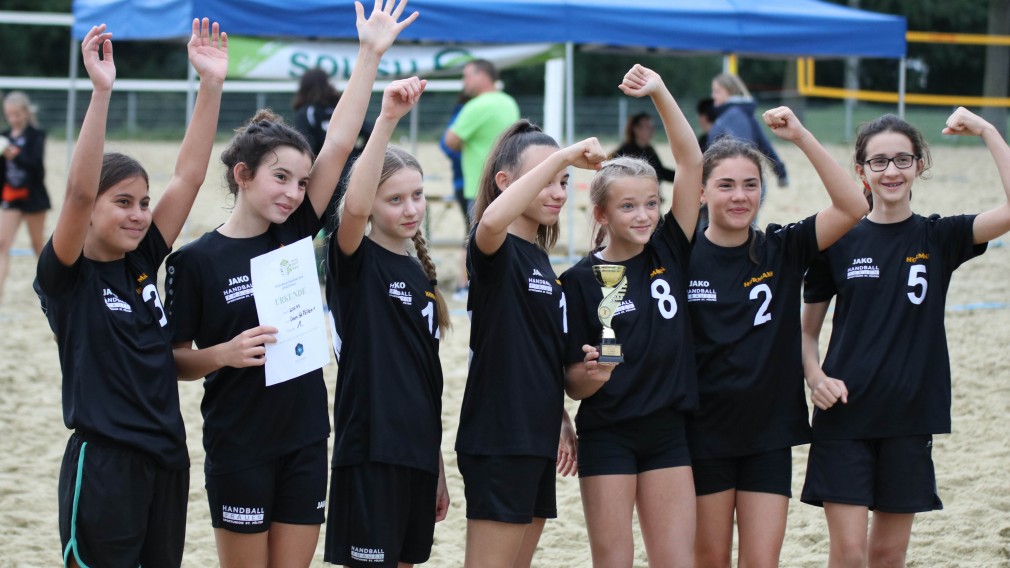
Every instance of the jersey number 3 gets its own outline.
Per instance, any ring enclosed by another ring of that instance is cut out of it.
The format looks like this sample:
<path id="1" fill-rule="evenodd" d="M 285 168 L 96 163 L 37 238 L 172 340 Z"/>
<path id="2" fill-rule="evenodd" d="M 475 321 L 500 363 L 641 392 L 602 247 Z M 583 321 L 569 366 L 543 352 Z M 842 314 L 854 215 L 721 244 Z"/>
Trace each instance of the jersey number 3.
<path id="1" fill-rule="evenodd" d="M 926 265 L 915 264 L 910 267 L 908 282 L 908 286 L 914 290 L 906 294 L 912 304 L 919 305 L 923 302 L 926 296 L 928 287 L 928 282 L 925 277 L 926 273 Z M 921 290 L 915 290 L 915 289 L 921 287 Z M 916 292 L 922 292 L 917 294 Z"/>
<path id="2" fill-rule="evenodd" d="M 154 304 L 160 315 L 159 321 L 160 327 L 165 327 L 168 323 L 163 306 L 158 295 L 156 286 L 153 284 L 149 284 L 142 290 L 142 297 L 144 301 L 153 300 Z"/>
<path id="3" fill-rule="evenodd" d="M 755 286 L 750 292 L 749 297 L 752 301 L 763 295 L 764 299 L 755 316 L 753 325 L 756 327 L 769 321 L 773 318 L 768 311 L 772 297 L 772 292 L 770 288 L 767 284 L 762 283 Z"/>

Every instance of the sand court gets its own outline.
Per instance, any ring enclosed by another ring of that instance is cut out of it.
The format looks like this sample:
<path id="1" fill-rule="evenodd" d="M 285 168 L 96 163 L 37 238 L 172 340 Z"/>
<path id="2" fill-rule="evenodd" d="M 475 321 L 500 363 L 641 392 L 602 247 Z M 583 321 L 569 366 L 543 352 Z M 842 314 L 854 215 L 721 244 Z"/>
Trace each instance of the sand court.
<path id="1" fill-rule="evenodd" d="M 965 264 L 955 273 L 948 297 L 946 324 L 953 372 L 953 434 L 935 437 L 933 454 L 944 511 L 919 515 L 913 528 L 908 566 L 1010 566 L 1010 383 L 1010 353 L 1006 348 L 1010 329 L 1010 237 L 991 243 L 986 255 Z M 55 342 L 31 288 L 36 266 L 31 254 L 11 258 L 11 271 L 0 313 L 0 521 L 0 567 L 56 566 L 60 561 L 56 490 L 61 459 L 69 432 L 62 423 L 59 361 Z M 451 500 L 448 518 L 437 526 L 430 567 L 462 566 L 466 522 L 463 488 L 452 451 L 466 376 L 469 328 L 464 304 L 450 299 L 454 328 L 443 341 L 441 355 L 445 378 L 443 401 L 443 447 Z M 976 213 L 1006 201 L 988 150 L 965 140 L 959 147 L 935 146 L 932 179 L 916 181 L 912 206 L 920 214 Z M 203 482 L 200 403 L 203 391 L 201 382 L 179 383 L 192 463 L 185 566 L 216 566 L 217 558 Z M 587 566 L 591 564 L 577 479 L 565 478 L 557 482 L 559 518 L 548 522 L 534 560 L 536 566 Z M 829 202 L 813 169 L 792 145 L 776 145 L 790 171 L 791 187 L 780 190 L 771 182 L 759 223 L 799 221 Z M 829 535 L 822 511 L 792 499 L 782 557 L 782 566 L 809 567 L 826 565 Z M 439 242 L 450 242 L 464 234 L 460 213 L 437 197 L 450 193 L 449 163 L 432 142 L 420 145 L 418 155 L 425 170 L 433 237 Z M 229 202 L 217 158 L 223 145 L 215 146 L 214 163 L 178 245 L 195 238 L 225 221 Z M 155 201 L 170 177 L 179 143 L 111 141 L 106 150 L 130 153 L 148 168 Z M 65 183 L 64 144 L 51 141 L 47 150 L 48 183 L 54 207 L 47 221 L 47 232 L 54 226 Z M 573 182 L 576 250 L 583 255 L 589 244 L 586 186 L 592 174 L 578 171 Z M 437 246 L 432 249 L 444 290 L 450 296 L 457 266 L 458 246 Z M 807 447 L 794 449 L 793 493 L 799 495 L 805 470 Z M 843 165 L 851 162 L 851 147 L 828 147 Z M 636 528 L 636 566 L 646 566 L 645 550 Z M 567 249 L 567 224 L 552 256 L 563 257 Z M 337 368 L 331 363 L 324 372 L 331 397 Z M 14 248 L 29 249 L 27 234 L 20 231 Z M 669 151 L 656 143 L 665 164 L 673 164 Z M 313 566 L 323 566 L 321 537 Z M 820 344 L 826 348 L 830 321 Z M 578 404 L 568 400 L 573 416 Z M 919 126 L 939 129 L 941 124 Z"/>

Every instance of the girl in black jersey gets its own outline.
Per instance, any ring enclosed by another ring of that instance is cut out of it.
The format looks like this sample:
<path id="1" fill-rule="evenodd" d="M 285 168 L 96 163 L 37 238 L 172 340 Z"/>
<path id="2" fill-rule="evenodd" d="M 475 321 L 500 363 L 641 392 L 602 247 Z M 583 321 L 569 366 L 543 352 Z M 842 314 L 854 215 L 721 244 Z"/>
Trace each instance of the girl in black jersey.
<path id="1" fill-rule="evenodd" d="M 919 132 L 904 120 L 888 114 L 863 126 L 856 139 L 855 168 L 873 208 L 860 224 L 824 253 L 822 260 L 811 267 L 806 283 L 803 334 L 804 365 L 814 405 L 813 438 L 802 500 L 824 507 L 830 535 L 830 566 L 904 565 L 914 514 L 941 508 L 931 454 L 933 434 L 950 433 L 951 375 L 944 328 L 945 296 L 953 271 L 962 263 L 983 253 L 988 241 L 1010 231 L 1010 148 L 992 125 L 961 107 L 948 118 L 943 133 L 981 136 L 994 158 L 1008 201 L 982 214 L 927 218 L 911 212 L 912 185 L 930 166 L 929 151 Z M 822 369 L 818 360 L 818 337 L 831 297 L 837 295 L 833 329 Z M 867 536 L 869 510 L 873 510 L 872 528 Z"/>
<path id="2" fill-rule="evenodd" d="M 799 297 L 803 274 L 810 261 L 857 223 L 867 210 L 865 200 L 837 162 L 800 123 L 789 108 L 781 107 L 764 112 L 763 119 L 777 136 L 795 144 L 813 164 L 831 200 L 830 206 L 800 222 L 784 226 L 770 225 L 762 232 L 751 227 L 759 208 L 762 158 L 753 145 L 734 139 L 721 139 L 712 144 L 704 153 L 703 198 L 709 210 L 710 225 L 697 236 L 691 256 L 687 299 L 693 325 L 698 377 L 699 407 L 687 423 L 697 496 L 696 566 L 729 566 L 733 542 L 734 514 L 739 534 L 740 565 L 777 565 L 783 540 L 791 487 L 791 447 L 810 442 L 801 357 Z"/>
<path id="3" fill-rule="evenodd" d="M 206 483 L 219 559 L 223 566 L 310 565 L 325 510 L 327 436 L 329 432 L 325 386 L 321 368 L 267 388 L 263 368 L 265 343 L 274 342 L 275 328 L 259 324 L 249 276 L 250 259 L 317 233 L 323 225 L 321 220 L 361 126 L 380 59 L 416 13 L 399 22 L 406 0 L 378 2 L 367 20 L 361 3 L 356 3 L 359 54 L 345 93 L 334 112 L 323 147 L 315 161 L 304 137 L 265 110 L 240 129 L 222 155 L 230 191 L 235 197 L 235 209 L 224 225 L 182 248 L 168 259 L 168 294 L 179 377 L 185 381 L 206 377 L 203 403 Z"/>
<path id="4" fill-rule="evenodd" d="M 206 174 L 219 114 L 222 86 L 228 69 L 227 36 L 206 19 L 193 21 L 188 58 L 202 78 L 192 120 L 184 138 L 174 172 L 157 206 L 151 211 L 147 173 L 136 161 L 121 154 L 103 154 L 109 103 L 116 74 L 110 35 L 104 24 L 90 29 L 82 43 L 83 60 L 94 90 L 72 158 L 63 207 L 52 236 L 40 255 L 35 288 L 58 344 L 63 375 L 63 409 L 65 426 L 75 429 L 64 454 L 59 483 L 59 521 L 65 566 L 118 566 L 179 567 L 182 559 L 189 485 L 189 462 L 167 322 L 157 290 L 157 270 L 178 236 Z"/>
<path id="5" fill-rule="evenodd" d="M 597 169 L 606 155 L 594 137 L 564 149 L 532 123 L 521 119 L 506 130 L 496 143 L 485 166 L 474 208 L 474 227 L 468 245 L 470 280 L 468 307 L 472 318 L 470 344 L 472 354 L 456 443 L 458 465 L 464 480 L 468 522 L 465 566 L 529 566 L 546 518 L 556 516 L 555 468 L 564 475 L 574 471 L 574 431 L 560 426 L 567 418 L 563 405 L 563 350 L 567 324 L 565 299 L 546 252 L 557 240 L 559 214 L 566 200 L 567 166 Z"/>
<path id="6" fill-rule="evenodd" d="M 381 112 L 367 145 L 352 169 L 347 191 L 340 205 L 340 221 L 335 237 L 329 240 L 329 277 L 336 282 L 327 303 L 341 306 L 340 334 L 342 342 L 334 406 L 335 439 L 325 561 L 348 566 L 401 566 L 423 563 L 429 559 L 435 523 L 445 518 L 449 501 L 440 449 L 442 373 L 438 353 L 439 338 L 449 325 L 448 311 L 437 285 L 435 267 L 429 255 L 421 227 L 425 212 L 422 172 L 418 161 L 405 151 L 387 145 L 398 121 L 416 104 L 427 82 L 414 78 L 393 82 L 385 89 Z M 417 257 L 408 256 L 412 244 Z"/>
<path id="7" fill-rule="evenodd" d="M 671 208 L 660 224 L 659 185 L 655 170 L 642 159 L 621 157 L 605 163 L 592 182 L 590 194 L 595 222 L 600 225 L 595 244 L 600 247 L 561 276 L 568 305 L 568 324 L 565 389 L 570 397 L 582 401 L 577 416 L 580 485 L 594 566 L 631 566 L 635 555 L 631 519 L 636 507 L 651 566 L 691 566 L 695 529 L 695 498 L 683 414 L 697 405 L 696 380 L 689 317 L 684 311 L 687 267 L 700 197 L 702 155 L 691 127 L 658 74 L 637 64 L 626 75 L 620 88 L 631 97 L 651 96 L 668 133 L 678 169 Z M 625 363 L 599 365 L 597 347 L 602 329 L 597 311 L 603 294 L 592 270 L 595 264 L 624 265 L 628 287 L 612 321 L 618 341 L 623 345 Z"/>

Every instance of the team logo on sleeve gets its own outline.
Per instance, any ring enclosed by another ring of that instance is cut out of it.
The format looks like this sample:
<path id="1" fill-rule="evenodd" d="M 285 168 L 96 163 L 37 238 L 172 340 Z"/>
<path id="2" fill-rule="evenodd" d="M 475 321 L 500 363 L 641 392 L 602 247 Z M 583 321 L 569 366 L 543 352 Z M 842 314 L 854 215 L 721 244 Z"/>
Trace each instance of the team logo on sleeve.
<path id="1" fill-rule="evenodd" d="M 847 270 L 847 279 L 864 278 L 880 278 L 880 270 L 871 257 L 854 258 Z"/>
<path id="2" fill-rule="evenodd" d="M 109 288 L 103 288 L 103 298 L 106 305 L 109 310 L 123 312 L 132 313 L 132 307 L 120 298 Z"/>
<path id="3" fill-rule="evenodd" d="M 532 271 L 532 275 L 528 278 L 528 291 L 551 295 L 555 292 L 550 281 L 546 279 L 538 269 L 534 268 Z"/>
<path id="4" fill-rule="evenodd" d="M 715 289 L 711 287 L 710 282 L 706 280 L 690 280 L 687 295 L 688 302 L 717 302 L 717 293 Z"/>
<path id="5" fill-rule="evenodd" d="M 231 303 L 253 295 L 253 291 L 249 275 L 241 275 L 229 278 L 227 287 L 222 291 L 227 304 Z"/>
<path id="6" fill-rule="evenodd" d="M 401 281 L 399 282 L 390 282 L 388 292 L 390 297 L 400 300 L 406 307 L 412 305 L 412 293 L 406 288 L 406 284 Z"/>

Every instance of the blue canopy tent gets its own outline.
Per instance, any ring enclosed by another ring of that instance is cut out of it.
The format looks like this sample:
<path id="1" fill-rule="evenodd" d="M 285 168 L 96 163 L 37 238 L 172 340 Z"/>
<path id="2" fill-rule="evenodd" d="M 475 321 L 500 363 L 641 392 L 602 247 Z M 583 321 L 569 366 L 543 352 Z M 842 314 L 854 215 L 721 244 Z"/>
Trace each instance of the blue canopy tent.
<path id="1" fill-rule="evenodd" d="M 509 43 L 550 42 L 762 55 L 798 55 L 818 57 L 842 57 L 849 56 L 899 58 L 905 56 L 905 18 L 852 9 L 816 0 L 636 0 L 414 0 L 407 9 L 422 11 L 423 17 L 401 34 L 401 39 L 440 42 Z M 352 2 L 345 0 L 299 0 L 295 5 L 279 0 L 74 0 L 74 37 L 81 39 L 93 23 L 106 22 L 120 40 L 188 37 L 191 18 L 205 16 L 221 22 L 235 35 L 337 38 L 357 38 L 354 17 L 350 17 Z"/>

